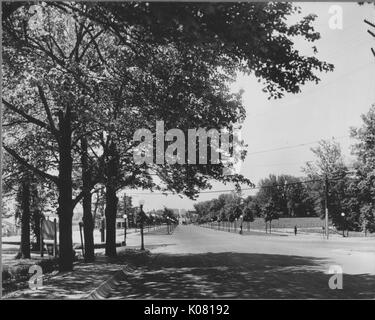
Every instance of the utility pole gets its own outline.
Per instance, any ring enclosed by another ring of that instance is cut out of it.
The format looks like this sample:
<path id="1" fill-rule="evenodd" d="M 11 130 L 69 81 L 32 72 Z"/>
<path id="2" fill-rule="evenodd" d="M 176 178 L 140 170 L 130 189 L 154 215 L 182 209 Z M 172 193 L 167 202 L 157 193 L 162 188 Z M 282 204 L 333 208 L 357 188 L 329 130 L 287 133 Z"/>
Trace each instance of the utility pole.
<path id="1" fill-rule="evenodd" d="M 327 240 L 329 237 L 328 220 L 328 196 L 329 198 L 328 190 L 328 177 L 326 173 L 325 178 L 325 226 L 326 236 Z"/>

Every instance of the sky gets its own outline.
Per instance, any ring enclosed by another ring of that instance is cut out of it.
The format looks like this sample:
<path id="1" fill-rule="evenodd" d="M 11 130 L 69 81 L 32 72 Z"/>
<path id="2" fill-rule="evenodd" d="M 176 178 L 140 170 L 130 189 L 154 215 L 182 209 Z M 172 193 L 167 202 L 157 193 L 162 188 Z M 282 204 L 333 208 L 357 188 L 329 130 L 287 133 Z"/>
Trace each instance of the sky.
<path id="1" fill-rule="evenodd" d="M 302 87 L 302 92 L 296 95 L 288 94 L 280 100 L 268 100 L 266 94 L 261 91 L 262 87 L 253 76 L 238 75 L 237 81 L 233 85 L 233 91 L 244 90 L 243 100 L 247 115 L 241 132 L 242 138 L 248 145 L 247 150 L 248 154 L 241 166 L 241 173 L 255 184 L 270 174 L 289 174 L 302 177 L 301 167 L 307 162 L 314 159 L 311 149 L 322 139 L 334 139 L 341 144 L 345 160 L 349 163 L 352 158 L 350 148 L 354 141 L 349 137 L 350 127 L 361 127 L 361 115 L 367 112 L 375 100 L 375 61 L 370 48 L 375 46 L 375 39 L 366 31 L 370 28 L 362 20 L 375 21 L 375 10 L 373 5 L 360 6 L 356 3 L 310 3 L 298 3 L 302 10 L 302 15 L 313 13 L 318 16 L 314 24 L 315 30 L 321 33 L 321 39 L 312 44 L 318 47 L 318 58 L 334 64 L 335 70 L 327 74 L 320 74 L 321 81 L 318 85 L 309 83 Z M 133 204 L 138 206 L 139 200 L 145 200 L 145 210 L 160 209 L 164 207 L 192 210 L 194 203 L 218 197 L 222 190 L 233 190 L 233 185 L 214 182 L 210 193 L 202 193 L 196 201 L 176 195 L 167 196 L 140 190 L 125 190 L 126 194 L 133 196 Z M 329 28 L 329 19 L 333 16 L 329 12 L 331 5 L 341 5 L 343 12 L 343 29 L 333 29 Z M 308 52 L 311 43 L 296 39 L 295 47 L 302 52 Z M 242 192 L 245 197 L 255 192 L 251 190 Z"/>

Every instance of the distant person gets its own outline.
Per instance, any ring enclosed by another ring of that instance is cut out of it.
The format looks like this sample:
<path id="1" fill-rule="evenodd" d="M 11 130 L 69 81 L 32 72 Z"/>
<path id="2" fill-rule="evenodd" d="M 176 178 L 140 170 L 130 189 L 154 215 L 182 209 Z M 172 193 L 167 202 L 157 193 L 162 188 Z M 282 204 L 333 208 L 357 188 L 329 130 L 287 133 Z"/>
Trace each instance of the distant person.
<path id="1" fill-rule="evenodd" d="M 297 234 L 297 226 L 295 226 L 294 229 L 295 237 Z"/>

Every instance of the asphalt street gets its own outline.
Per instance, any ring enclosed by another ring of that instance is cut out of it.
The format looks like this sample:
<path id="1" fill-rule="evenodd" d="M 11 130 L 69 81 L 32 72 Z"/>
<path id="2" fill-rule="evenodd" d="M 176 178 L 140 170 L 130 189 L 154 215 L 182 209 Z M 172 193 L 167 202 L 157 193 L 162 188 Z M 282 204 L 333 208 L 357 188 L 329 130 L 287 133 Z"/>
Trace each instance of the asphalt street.
<path id="1" fill-rule="evenodd" d="M 110 298 L 114 299 L 139 298 L 157 298 L 164 299 L 169 298 L 192 299 L 248 298 L 252 299 L 263 298 L 375 298 L 375 238 L 342 238 L 335 236 L 328 240 L 316 235 L 292 235 L 288 236 L 259 234 L 253 235 L 242 235 L 190 225 L 180 225 L 171 236 L 162 230 L 148 233 L 145 237 L 145 245 L 151 252 L 151 257 L 146 264 L 138 265 L 136 271 L 128 274 L 113 291 Z M 339 266 L 343 271 L 343 289 L 331 289 L 328 285 L 329 280 L 333 275 L 328 272 L 332 266 Z M 130 244 L 139 240 L 135 236 L 128 239 Z"/>

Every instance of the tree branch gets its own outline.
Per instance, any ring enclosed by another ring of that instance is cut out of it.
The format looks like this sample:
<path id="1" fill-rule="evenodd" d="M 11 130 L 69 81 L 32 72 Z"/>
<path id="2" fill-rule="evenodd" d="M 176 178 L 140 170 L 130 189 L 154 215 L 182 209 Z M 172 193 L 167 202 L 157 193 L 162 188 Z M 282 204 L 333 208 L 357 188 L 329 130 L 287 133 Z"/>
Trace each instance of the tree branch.
<path id="1" fill-rule="evenodd" d="M 35 167 L 29 163 L 25 159 L 18 155 L 16 151 L 15 151 L 9 147 L 8 147 L 3 144 L 4 149 L 14 158 L 22 165 L 23 165 L 32 171 L 40 176 L 53 182 L 57 184 L 58 182 L 58 177 L 51 175 Z"/>
<path id="2" fill-rule="evenodd" d="M 73 201 L 73 210 L 77 204 L 83 199 L 84 195 L 83 191 L 81 191 L 75 198 Z M 106 187 L 101 187 L 96 189 L 95 188 L 92 192 L 91 190 L 91 195 L 92 195 L 100 190 L 104 189 Z M 94 188 L 92 187 L 97 183 L 92 182 L 92 186 L 90 187 Z"/>
<path id="3" fill-rule="evenodd" d="M 82 200 L 84 196 L 84 192 L 82 191 L 74 198 L 72 203 L 73 205 L 73 210 L 77 204 Z"/>
<path id="4" fill-rule="evenodd" d="M 3 98 L 2 101 L 8 109 L 9 109 L 18 114 L 29 121 L 29 122 L 37 125 L 42 128 L 47 129 L 49 132 L 50 130 L 50 129 L 48 125 L 42 121 L 31 116 L 24 112 L 25 111 L 20 110 L 15 106 L 7 101 Z"/>
<path id="5" fill-rule="evenodd" d="M 86 52 L 90 46 L 104 31 L 105 30 L 100 30 L 98 33 L 93 36 L 92 36 L 90 32 L 91 39 L 87 45 L 85 47 L 81 53 L 81 55 L 79 57 L 79 61 L 83 58 Z"/>
<path id="6" fill-rule="evenodd" d="M 102 129 L 92 129 L 94 130 L 90 130 L 83 133 L 79 135 L 76 138 L 72 143 L 72 147 L 76 145 L 77 145 L 81 138 L 86 137 L 84 136 L 91 135 L 91 134 L 99 131 Z"/>
<path id="7" fill-rule="evenodd" d="M 40 97 L 45 110 L 50 127 L 51 131 L 55 136 L 58 140 L 58 132 L 55 125 L 54 121 L 52 117 L 51 111 L 49 107 L 43 90 L 40 84 L 37 85 Z"/>

